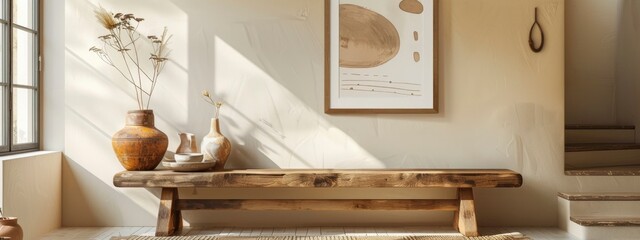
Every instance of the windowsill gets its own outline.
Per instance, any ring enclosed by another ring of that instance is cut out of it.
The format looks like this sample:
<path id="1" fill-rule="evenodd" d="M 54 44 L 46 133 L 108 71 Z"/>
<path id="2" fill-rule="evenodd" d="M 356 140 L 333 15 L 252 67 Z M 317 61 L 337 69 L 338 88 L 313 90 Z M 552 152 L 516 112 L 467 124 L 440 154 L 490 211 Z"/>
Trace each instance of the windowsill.
<path id="1" fill-rule="evenodd" d="M 10 155 L 0 156 L 0 162 L 17 160 L 41 156 L 52 154 L 56 154 L 61 153 L 58 151 L 35 151 L 31 152 L 14 154 Z"/>

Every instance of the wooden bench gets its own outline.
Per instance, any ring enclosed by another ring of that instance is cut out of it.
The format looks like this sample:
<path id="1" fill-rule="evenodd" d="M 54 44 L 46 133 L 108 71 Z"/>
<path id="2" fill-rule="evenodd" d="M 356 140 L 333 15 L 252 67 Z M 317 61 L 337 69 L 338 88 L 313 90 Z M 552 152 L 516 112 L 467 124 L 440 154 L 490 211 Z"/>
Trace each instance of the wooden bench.
<path id="1" fill-rule="evenodd" d="M 114 186 L 122 187 L 162 188 L 156 231 L 156 236 L 170 236 L 182 227 L 181 210 L 388 210 L 429 210 L 454 211 L 454 227 L 465 236 L 478 236 L 475 208 L 472 188 L 520 187 L 522 183 L 522 175 L 510 170 L 439 170 L 435 169 L 351 170 L 310 169 L 306 170 L 281 169 L 252 169 L 248 170 L 229 170 L 218 172 L 204 172 L 182 173 L 164 170 L 154 171 L 126 171 L 118 173 L 114 176 Z M 251 199 L 179 199 L 178 188 L 200 188 L 458 188 L 457 199 L 408 199 L 374 200 L 324 199 L 313 200 L 307 199 L 271 199 L 267 200 Z"/>

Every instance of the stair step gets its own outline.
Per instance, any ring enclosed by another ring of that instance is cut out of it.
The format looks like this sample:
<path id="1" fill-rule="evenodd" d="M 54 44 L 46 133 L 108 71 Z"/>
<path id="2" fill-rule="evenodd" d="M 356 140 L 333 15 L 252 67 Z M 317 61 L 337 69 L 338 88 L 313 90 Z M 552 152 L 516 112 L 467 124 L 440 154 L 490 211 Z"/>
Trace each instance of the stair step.
<path id="1" fill-rule="evenodd" d="M 584 129 L 597 129 L 601 130 L 606 129 L 635 129 L 635 126 L 631 125 L 600 125 L 580 124 L 567 124 L 564 128 L 569 130 Z"/>
<path id="2" fill-rule="evenodd" d="M 620 194 L 608 194 L 608 197 L 601 197 L 594 200 L 593 195 L 603 195 L 601 194 L 590 194 L 589 199 L 576 197 L 575 194 L 571 194 L 573 198 L 578 198 L 578 200 L 566 199 L 571 197 L 566 196 L 566 194 L 558 194 L 558 205 L 566 217 L 561 218 L 569 222 L 569 216 L 588 216 L 592 218 L 608 218 L 612 216 L 615 216 L 619 218 L 633 218 L 640 217 L 640 201 L 629 200 L 629 198 L 625 198 Z"/>
<path id="3" fill-rule="evenodd" d="M 634 193 L 558 193 L 559 197 L 572 201 L 640 201 L 640 193 Z"/>
<path id="4" fill-rule="evenodd" d="M 636 144 L 606 143 L 586 143 L 582 144 L 565 144 L 565 152 L 575 152 L 596 151 L 620 150 L 627 150 L 640 149 L 640 144 Z"/>
<path id="5" fill-rule="evenodd" d="M 617 150 L 585 151 L 571 151 L 565 153 L 565 170 L 583 169 L 590 168 L 614 167 L 623 166 L 640 166 L 640 149 L 619 149 Z"/>
<path id="6" fill-rule="evenodd" d="M 565 171 L 565 175 L 572 176 L 640 176 L 640 166 L 619 166 L 617 167 L 601 167 L 587 168 L 569 169 Z"/>
<path id="7" fill-rule="evenodd" d="M 638 193 L 559 193 L 557 198 L 558 200 L 558 216 L 559 218 L 558 227 L 566 231 L 580 239 L 589 240 L 595 240 L 616 239 L 623 240 L 640 239 L 640 202 L 635 200 L 640 199 L 640 192 Z"/>
<path id="8" fill-rule="evenodd" d="M 602 226 L 606 227 L 621 226 L 640 226 L 640 218 L 622 217 L 601 217 L 579 216 L 570 216 L 570 220 L 582 226 Z"/>
<path id="9" fill-rule="evenodd" d="M 627 144 L 631 144 L 635 143 L 636 139 L 635 137 L 636 133 L 636 129 L 565 129 L 565 143 L 570 144 L 608 143 Z"/>

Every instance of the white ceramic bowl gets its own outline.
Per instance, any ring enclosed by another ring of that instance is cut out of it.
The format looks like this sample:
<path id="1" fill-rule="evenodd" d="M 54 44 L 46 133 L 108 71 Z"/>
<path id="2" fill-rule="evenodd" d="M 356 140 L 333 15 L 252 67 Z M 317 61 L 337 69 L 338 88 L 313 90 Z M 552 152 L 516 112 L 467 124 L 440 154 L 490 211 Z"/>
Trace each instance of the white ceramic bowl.
<path id="1" fill-rule="evenodd" d="M 179 153 L 174 155 L 175 161 L 180 163 L 193 162 L 202 162 L 203 160 L 203 154 L 201 153 Z"/>

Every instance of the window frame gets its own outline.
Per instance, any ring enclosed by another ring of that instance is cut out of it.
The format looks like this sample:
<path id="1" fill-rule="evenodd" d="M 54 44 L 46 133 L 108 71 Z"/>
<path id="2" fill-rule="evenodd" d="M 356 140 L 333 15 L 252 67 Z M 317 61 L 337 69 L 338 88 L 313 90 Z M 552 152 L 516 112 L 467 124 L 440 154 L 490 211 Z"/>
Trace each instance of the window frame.
<path id="1" fill-rule="evenodd" d="M 3 26 L 2 48 L 5 52 L 0 58 L 2 58 L 2 68 L 4 73 L 1 77 L 6 81 L 0 81 L 0 86 L 4 88 L 4 96 L 1 116 L 4 121 L 3 130 L 6 136 L 0 136 L 4 141 L 5 145 L 0 145 L 0 156 L 40 150 L 40 131 L 41 121 L 40 117 L 41 81 L 41 69 L 42 71 L 41 59 L 42 27 L 41 0 L 31 0 L 33 5 L 32 28 L 30 28 L 13 22 L 13 4 L 15 0 L 0 0 L 3 7 L 2 16 L 5 18 L 0 18 L 0 26 Z M 28 143 L 14 144 L 13 133 L 13 96 L 15 88 L 33 90 L 33 96 L 32 102 L 33 106 L 33 120 L 32 124 L 33 132 L 33 142 Z M 13 77 L 13 49 L 14 29 L 26 32 L 33 35 L 33 56 L 32 63 L 33 85 L 15 84 Z"/>

